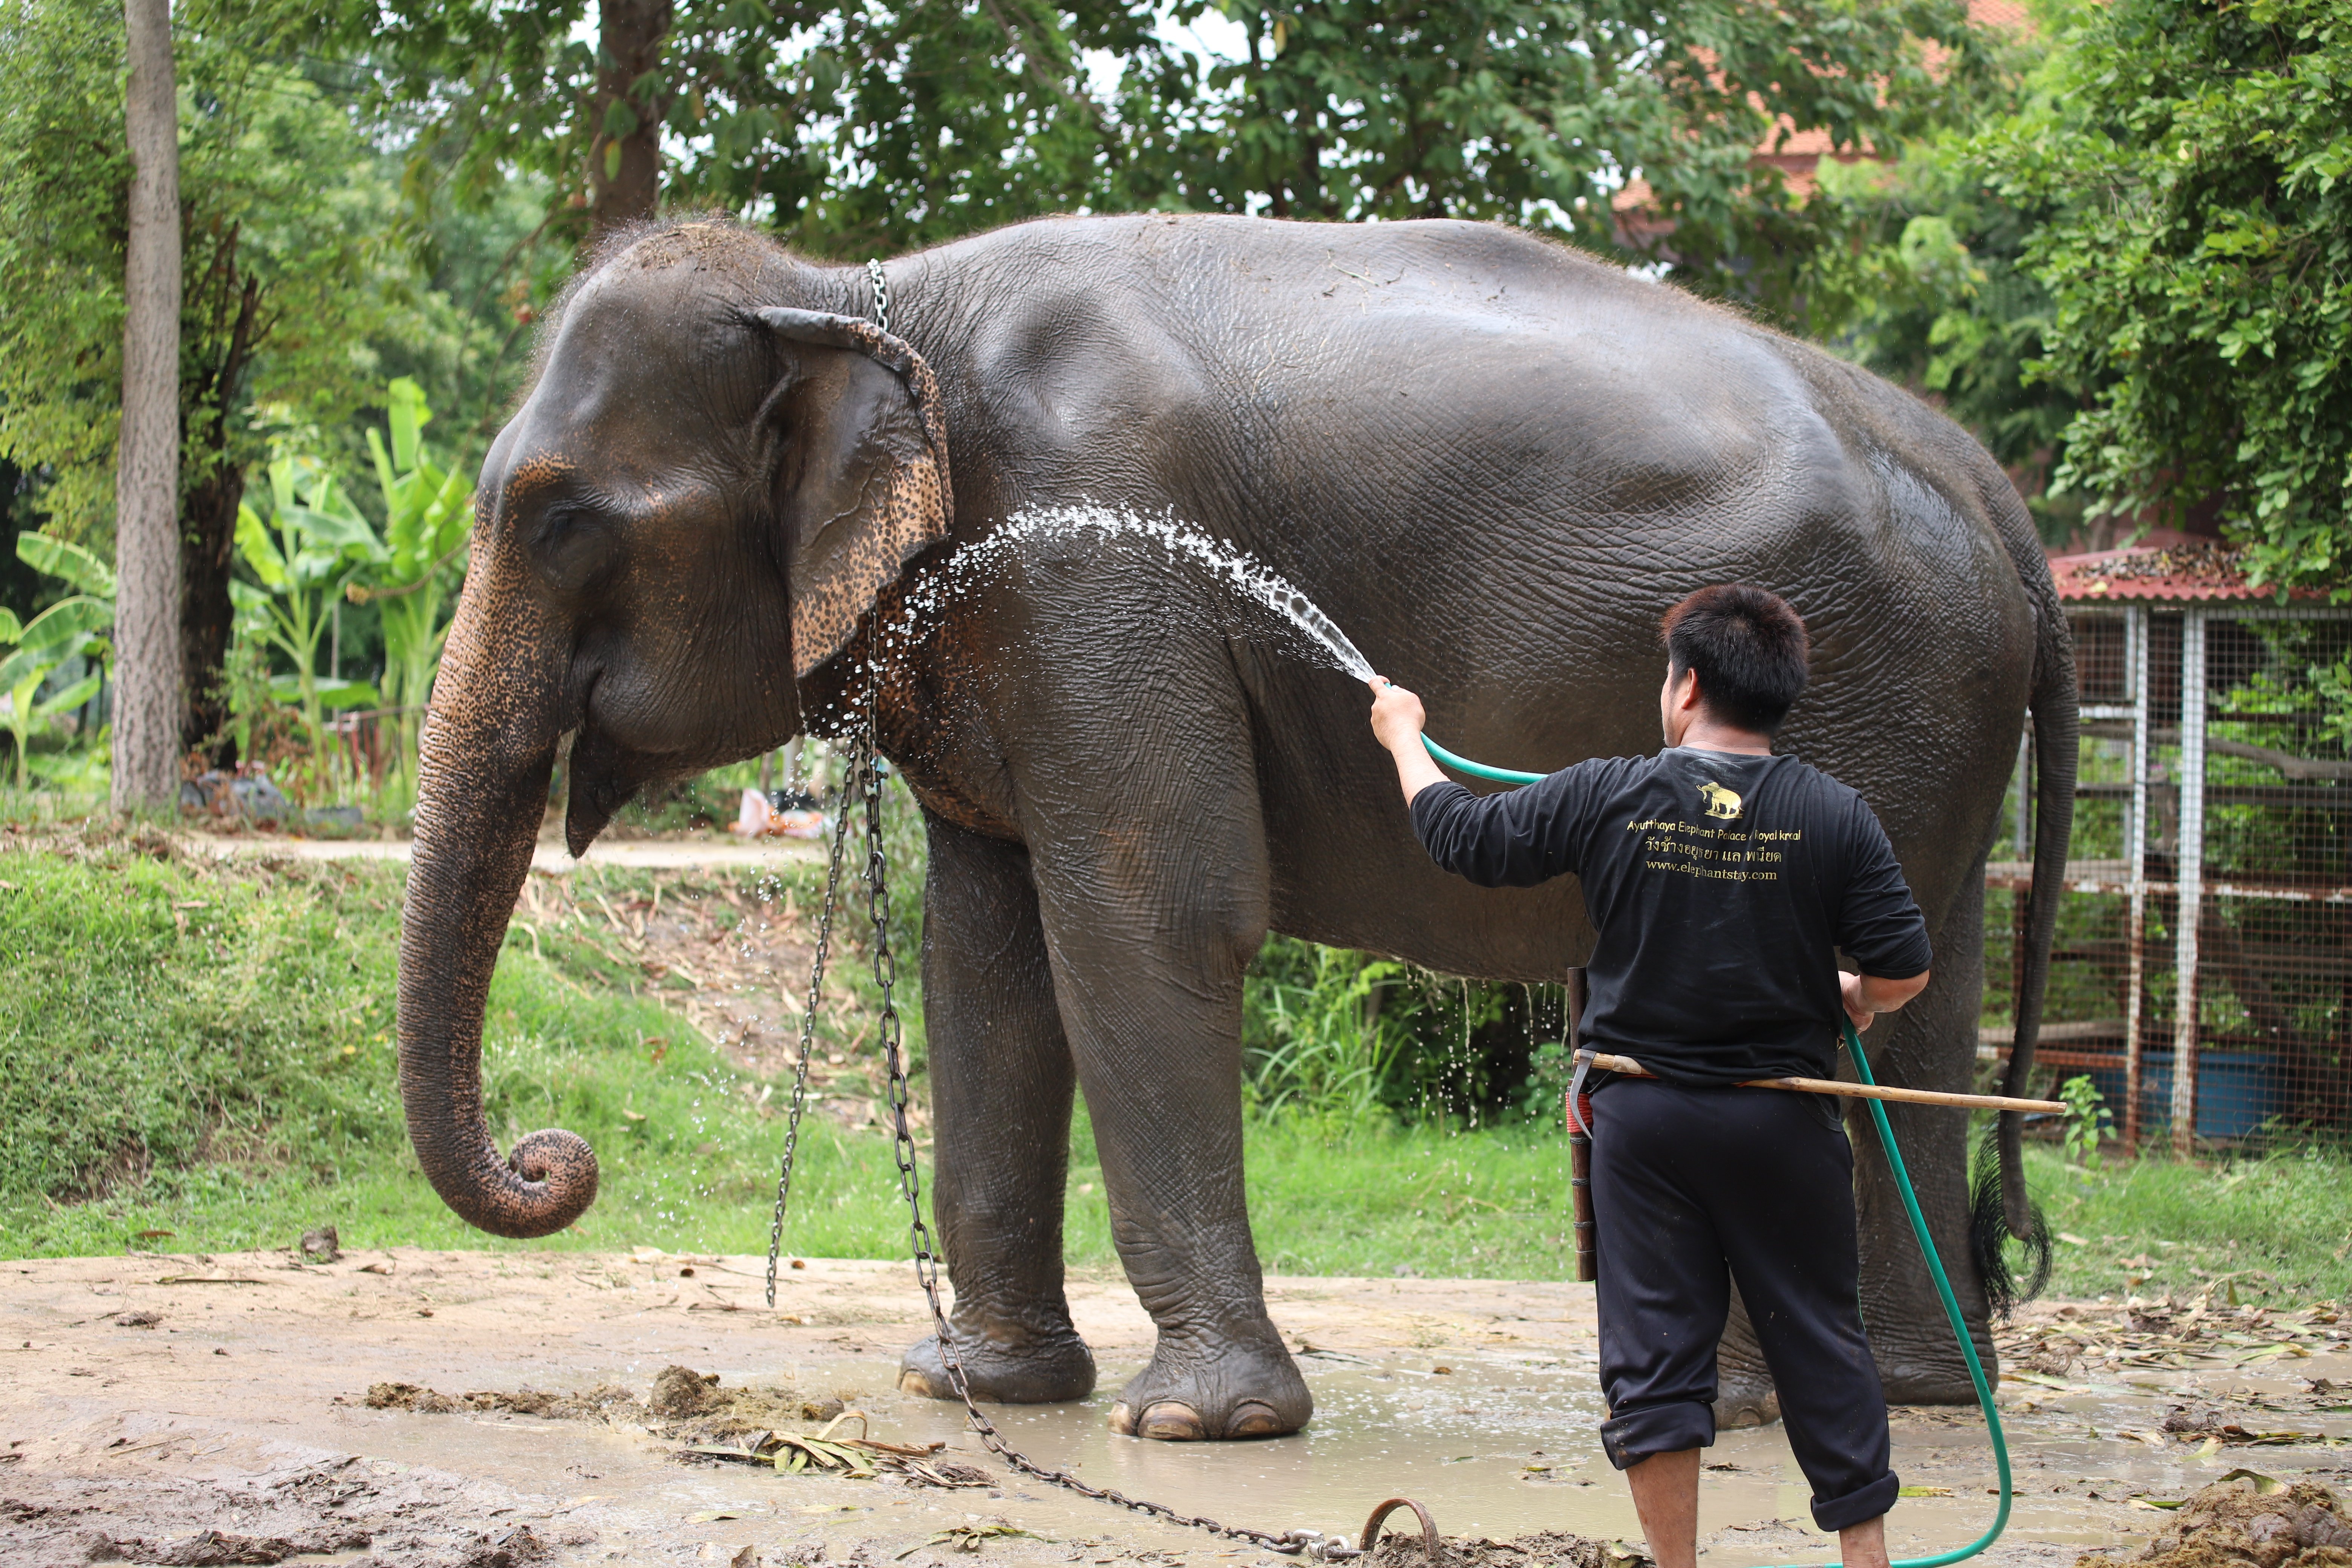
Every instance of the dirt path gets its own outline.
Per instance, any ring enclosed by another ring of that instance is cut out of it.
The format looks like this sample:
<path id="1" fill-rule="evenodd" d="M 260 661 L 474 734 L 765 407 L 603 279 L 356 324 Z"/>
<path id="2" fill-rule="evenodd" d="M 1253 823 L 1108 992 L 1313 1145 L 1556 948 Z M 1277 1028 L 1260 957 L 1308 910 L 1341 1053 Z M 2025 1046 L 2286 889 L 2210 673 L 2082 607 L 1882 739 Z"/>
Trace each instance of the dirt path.
<path id="1" fill-rule="evenodd" d="M 809 841 L 772 837 L 747 844 L 699 839 L 599 840 L 585 857 L 575 861 L 560 841 L 542 839 L 534 850 L 533 870 L 562 876 L 583 865 L 656 869 L 797 865 L 825 860 L 825 846 Z M 173 838 L 185 852 L 220 858 L 362 859 L 406 862 L 412 858 L 410 840 L 303 838 L 265 834 L 236 835 L 187 834 Z"/>
<path id="2" fill-rule="evenodd" d="M 971 1537 L 981 1556 L 1007 1563 L 1267 1564 L 1285 1560 L 1013 1479 L 964 1435 L 951 1408 L 895 1392 L 898 1355 L 923 1327 L 904 1266 L 817 1260 L 784 1272 L 776 1311 L 763 1308 L 758 1258 L 399 1251 L 309 1268 L 283 1254 L 39 1260 L 0 1265 L 0 1564 L 334 1561 L 493 1568 L 521 1562 L 940 1564 L 963 1557 L 947 1531 L 997 1524 L 1027 1533 Z M 1149 1352 L 1150 1326 L 1122 1281 L 1075 1279 L 1072 1307 L 1102 1366 L 1101 1389 L 1083 1405 L 997 1410 L 1012 1440 L 1093 1480 L 1260 1527 L 1354 1533 L 1371 1500 L 1403 1492 L 1428 1501 L 1448 1535 L 1506 1538 L 1548 1528 L 1609 1539 L 1634 1533 L 1622 1488 L 1598 1455 L 1590 1289 L 1503 1281 L 1273 1279 L 1268 1296 L 1315 1388 L 1319 1412 L 1305 1435 L 1259 1445 L 1160 1446 L 1112 1437 L 1103 1425 L 1109 1399 Z M 2315 1331 L 2310 1353 L 2149 1372 L 2061 1341 L 2097 1341 L 2098 1315 L 2035 1307 L 2011 1344 L 2051 1367 L 2003 1393 L 2021 1489 L 2011 1533 L 1987 1561 L 2055 1565 L 2167 1517 L 2133 1505 L 2134 1495 L 2175 1499 L 2240 1464 L 2341 1479 L 2340 1455 L 2311 1437 L 2252 1451 L 2198 1426 L 2344 1431 L 2328 1380 L 2352 1377 L 2341 1342 Z M 472 1408 L 439 1415 L 367 1406 L 370 1385 L 402 1382 L 446 1394 L 622 1386 L 640 1400 L 670 1364 L 818 1402 L 835 1396 L 869 1414 L 877 1438 L 950 1444 L 942 1457 L 982 1466 L 994 1483 L 948 1491 L 900 1480 L 794 1476 L 724 1461 L 688 1462 L 645 1427 Z M 1724 1434 L 1709 1455 L 1703 1519 L 1710 1566 L 1822 1560 L 1827 1543 L 1805 1521 L 1805 1493 L 1777 1428 Z M 1892 1521 L 1897 1552 L 1940 1549 L 1972 1537 L 1991 1511 L 1984 1437 L 1972 1412 L 1897 1411 L 1897 1468 L 1917 1488 Z M 2161 1430 L 2175 1404 L 2205 1402 L 2186 1436 Z"/>

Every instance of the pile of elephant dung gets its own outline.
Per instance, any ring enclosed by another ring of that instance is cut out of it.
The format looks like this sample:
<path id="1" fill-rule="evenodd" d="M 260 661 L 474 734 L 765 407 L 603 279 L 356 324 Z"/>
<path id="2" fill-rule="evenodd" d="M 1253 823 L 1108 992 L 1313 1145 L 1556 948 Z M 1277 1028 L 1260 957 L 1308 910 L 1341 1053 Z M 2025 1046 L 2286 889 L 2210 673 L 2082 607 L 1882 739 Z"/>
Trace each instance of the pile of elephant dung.
<path id="1" fill-rule="evenodd" d="M 2159 1568 L 2352 1568 L 2352 1526 L 2331 1489 L 2309 1480 L 2290 1484 L 2247 1470 L 2238 1470 L 2191 1496 L 2181 1506 L 2166 1530 L 2128 1559 L 2097 1552 L 2078 1559 L 2077 1568 L 2116 1568 L 2122 1562 Z"/>
<path id="2" fill-rule="evenodd" d="M 434 1415 L 483 1411 L 646 1427 L 662 1437 L 709 1445 L 772 1429 L 787 1421 L 824 1421 L 840 1415 L 846 1408 L 842 1397 L 812 1395 L 783 1388 L 720 1388 L 718 1376 L 671 1364 L 656 1375 L 648 1396 L 643 1400 L 623 1386 L 604 1383 L 580 1393 L 565 1394 L 532 1390 L 473 1392 L 456 1397 L 406 1383 L 380 1383 L 370 1386 L 363 1403 L 369 1407 Z"/>
<path id="3" fill-rule="evenodd" d="M 1651 1568 L 1651 1560 L 1642 1547 L 1548 1530 L 1499 1542 L 1484 1538 L 1442 1538 L 1440 1568 Z M 1371 1568 L 1428 1568 L 1423 1537 L 1416 1529 L 1401 1533 L 1386 1528 L 1367 1561 Z"/>

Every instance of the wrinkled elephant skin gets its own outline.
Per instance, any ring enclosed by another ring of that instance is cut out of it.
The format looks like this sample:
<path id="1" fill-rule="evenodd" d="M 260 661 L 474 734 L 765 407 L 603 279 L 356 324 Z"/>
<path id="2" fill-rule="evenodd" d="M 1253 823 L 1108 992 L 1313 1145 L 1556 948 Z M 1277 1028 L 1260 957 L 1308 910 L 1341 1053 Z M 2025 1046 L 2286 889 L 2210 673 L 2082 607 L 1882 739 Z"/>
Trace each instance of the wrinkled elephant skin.
<path id="1" fill-rule="evenodd" d="M 1937 942 L 1935 984 L 1873 1041 L 1887 1080 L 1958 1089 L 1973 1077 L 1983 865 L 2029 703 L 2043 756 L 2042 860 L 2062 852 L 2072 796 L 2073 657 L 2034 533 L 2004 473 L 1965 433 L 1905 394 L 1798 342 L 1519 232 L 1447 221 L 1355 226 L 1147 216 L 1028 223 L 893 262 L 893 337 L 874 331 L 865 270 L 811 266 L 756 235 L 706 222 L 644 233 L 607 251 L 551 319 L 540 379 L 485 463 L 472 567 L 429 721 L 400 980 L 401 1078 L 414 1139 L 436 1187 L 472 1223 L 512 1236 L 561 1229 L 593 1199 L 593 1155 L 571 1133 L 536 1133 L 502 1162 L 483 1123 L 478 1066 L 482 1002 L 562 737 L 573 736 L 569 833 L 577 852 L 642 785 L 742 758 L 839 717 L 880 608 L 883 742 L 924 805 L 929 840 L 924 953 L 940 1235 L 954 1283 L 958 1357 L 983 1398 L 1065 1401 L 1095 1385 L 1063 1294 L 1062 1204 L 1074 1094 L 1089 1105 L 1119 1255 L 1160 1339 L 1112 1413 L 1118 1430 L 1174 1440 L 1293 1432 L 1310 1415 L 1310 1394 L 1266 1313 L 1244 1194 L 1239 1078 L 1243 973 L 1269 930 L 1497 980 L 1555 981 L 1590 949 L 1577 888 L 1485 891 L 1436 872 L 1414 842 L 1357 684 L 1243 626 L 1223 590 L 1141 542 L 1093 532 L 1040 541 L 953 592 L 914 592 L 950 553 L 1027 509 L 1087 503 L 1180 519 L 1250 552 L 1306 590 L 1383 670 L 1426 695 L 1435 731 L 1466 754 L 1533 769 L 1654 750 L 1658 615 L 1697 585 L 1745 579 L 1791 596 L 1813 627 L 1815 672 L 1785 744 L 1862 791 L 1887 826 Z M 1857 1136 L 1867 1316 L 1892 1397 L 1959 1401 L 1969 1390 L 1872 1140 Z M 1969 1258 L 1963 1117 L 1905 1107 L 1895 1116 L 1928 1215 L 1982 1336 L 1984 1297 Z M 1735 1327 L 1724 1352 L 1729 1405 L 1766 1397 Z M 949 1392 L 938 1344 L 908 1352 L 905 1387 Z"/>

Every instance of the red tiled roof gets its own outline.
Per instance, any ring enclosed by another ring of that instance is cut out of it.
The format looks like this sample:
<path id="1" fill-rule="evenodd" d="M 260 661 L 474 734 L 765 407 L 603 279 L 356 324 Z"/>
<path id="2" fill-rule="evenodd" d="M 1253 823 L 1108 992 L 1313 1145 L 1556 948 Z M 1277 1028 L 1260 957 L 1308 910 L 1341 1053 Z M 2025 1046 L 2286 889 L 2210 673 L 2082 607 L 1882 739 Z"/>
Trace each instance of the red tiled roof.
<path id="1" fill-rule="evenodd" d="M 2249 585 L 2237 563 L 2238 552 L 2220 543 L 2203 542 L 2163 547 L 2142 546 L 2052 558 L 2048 563 L 2061 600 L 2074 603 L 2143 601 L 2179 603 L 2221 600 L 2241 601 L 2274 599 L 2275 589 Z M 2327 595 L 2314 590 L 2295 590 L 2289 597 L 2302 602 L 2322 602 Z"/>

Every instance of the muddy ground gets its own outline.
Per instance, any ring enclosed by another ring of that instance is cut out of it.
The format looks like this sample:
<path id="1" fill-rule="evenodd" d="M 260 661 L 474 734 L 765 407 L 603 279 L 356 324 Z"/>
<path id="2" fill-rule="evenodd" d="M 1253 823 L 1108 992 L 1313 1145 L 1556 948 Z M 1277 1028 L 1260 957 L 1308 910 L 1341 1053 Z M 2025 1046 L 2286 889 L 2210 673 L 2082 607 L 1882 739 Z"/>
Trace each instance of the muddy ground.
<path id="1" fill-rule="evenodd" d="M 777 1310 L 763 1307 L 760 1258 L 400 1251 L 306 1266 L 285 1253 L 41 1260 L 0 1264 L 0 1563 L 340 1562 L 488 1568 L 523 1563 L 1007 1563 L 1275 1564 L 1264 1551 L 1154 1521 L 1012 1476 L 964 1433 L 954 1409 L 895 1391 L 897 1359 L 923 1324 L 904 1266 L 816 1260 L 783 1271 Z M 1319 1405 L 1307 1433 L 1267 1443 L 1170 1447 L 1113 1437 L 1103 1426 L 1109 1401 L 1149 1351 L 1149 1323 L 1122 1281 L 1076 1279 L 1072 1305 L 1102 1365 L 1101 1390 L 1084 1405 L 993 1412 L 1015 1444 L 1100 1483 L 1265 1529 L 1355 1534 L 1370 1502 L 1402 1492 L 1423 1500 L 1449 1537 L 1634 1537 L 1632 1510 L 1595 1444 L 1594 1336 L 1590 1287 L 1414 1279 L 1269 1279 L 1272 1311 L 1300 1353 Z M 1989 1562 L 2070 1564 L 2081 1551 L 2153 1533 L 2172 1515 L 2151 1510 L 2240 1468 L 2342 1484 L 2352 1467 L 2332 1436 L 2352 1432 L 2352 1359 L 2330 1312 L 2280 1318 L 2209 1303 L 2204 1308 L 2032 1306 L 2008 1335 L 2005 1408 L 2021 1483 L 2016 1519 Z M 658 1374 L 675 1364 L 752 1391 L 777 1428 L 816 1432 L 832 1399 L 867 1413 L 873 1436 L 980 1469 L 990 1484 L 943 1489 L 900 1474 L 853 1480 L 680 1454 L 679 1430 L 646 1409 Z M 1806 1522 L 1805 1492 L 1777 1427 L 1725 1434 L 1709 1455 L 1702 1525 L 1709 1568 L 1822 1559 L 1830 1543 Z M 1894 1429 L 1906 1497 L 1891 1521 L 1898 1556 L 1972 1539 L 1993 1510 L 1985 1438 L 1972 1411 L 1900 1410 Z M 370 1388 L 406 1383 L 453 1409 L 371 1408 Z M 541 1400 L 467 1401 L 471 1394 L 599 1391 L 564 1419 Z"/>

